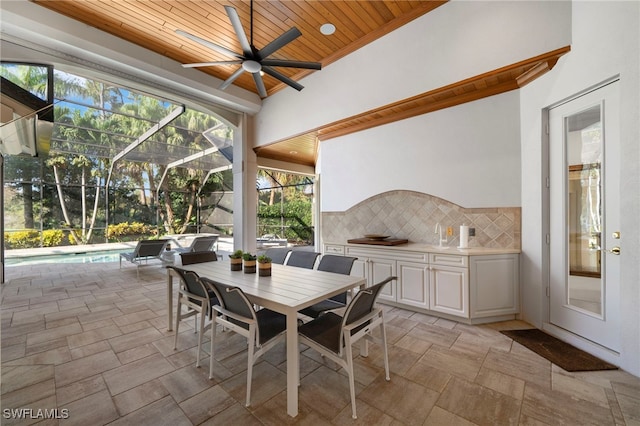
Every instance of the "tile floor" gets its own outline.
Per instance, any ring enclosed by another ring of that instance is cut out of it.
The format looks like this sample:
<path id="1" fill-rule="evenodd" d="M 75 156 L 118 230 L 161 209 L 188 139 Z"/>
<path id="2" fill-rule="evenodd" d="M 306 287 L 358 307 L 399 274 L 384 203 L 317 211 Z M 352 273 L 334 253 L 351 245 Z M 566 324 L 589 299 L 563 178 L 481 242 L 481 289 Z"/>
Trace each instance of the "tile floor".
<path id="1" fill-rule="evenodd" d="M 385 382 L 380 349 L 372 345 L 369 358 L 356 358 L 357 421 L 352 421 L 346 373 L 307 348 L 301 357 L 300 414 L 294 419 L 286 415 L 285 346 L 275 347 L 255 366 L 251 408 L 244 408 L 246 373 L 246 345 L 239 336 L 228 332 L 217 354 L 214 379 L 208 380 L 208 355 L 204 354 L 203 367 L 195 368 L 196 335 L 190 320 L 181 326 L 178 350 L 173 350 L 173 333 L 166 330 L 166 273 L 159 267 L 142 268 L 139 280 L 134 267 L 112 264 L 62 264 L 7 268 L 7 283 L 2 286 L 1 382 L 2 424 L 153 425 L 231 424 L 256 425 L 302 424 L 307 425 L 341 424 L 428 425 L 561 425 L 640 425 L 640 379 L 622 371 L 568 373 L 497 332 L 503 328 L 529 328 L 526 323 L 515 321 L 479 326 L 471 326 L 395 308 L 385 310 L 390 344 L 391 382 Z M 67 418 L 42 420 L 46 414 Z M 10 417 L 19 413 L 28 416 L 20 420 Z"/>

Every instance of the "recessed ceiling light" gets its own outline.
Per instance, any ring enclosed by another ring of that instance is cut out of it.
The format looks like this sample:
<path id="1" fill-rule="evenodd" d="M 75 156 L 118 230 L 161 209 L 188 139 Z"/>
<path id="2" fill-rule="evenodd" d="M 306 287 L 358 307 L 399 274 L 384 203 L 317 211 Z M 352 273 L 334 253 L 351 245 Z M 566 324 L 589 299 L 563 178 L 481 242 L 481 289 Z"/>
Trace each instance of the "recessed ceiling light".
<path id="1" fill-rule="evenodd" d="M 334 33 L 336 29 L 336 28 L 333 24 L 329 23 L 324 23 L 326 24 L 321 25 L 320 30 L 322 34 L 326 35 L 330 35 Z"/>

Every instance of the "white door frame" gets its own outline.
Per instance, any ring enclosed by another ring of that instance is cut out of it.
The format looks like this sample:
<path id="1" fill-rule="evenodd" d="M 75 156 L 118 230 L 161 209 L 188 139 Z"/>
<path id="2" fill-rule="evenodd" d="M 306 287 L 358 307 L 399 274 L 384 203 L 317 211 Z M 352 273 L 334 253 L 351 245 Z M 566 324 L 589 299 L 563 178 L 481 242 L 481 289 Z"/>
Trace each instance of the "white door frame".
<path id="1" fill-rule="evenodd" d="M 586 89 L 547 106 L 542 111 L 542 180 L 541 184 L 542 192 L 541 206 L 542 212 L 542 260 L 541 264 L 544 280 L 541 290 L 542 329 L 552 335 L 564 341 L 616 365 L 620 365 L 620 354 L 585 338 L 550 323 L 550 211 L 550 192 L 549 188 L 550 178 L 550 143 L 549 120 L 550 110 L 599 89 L 620 79 L 620 75 L 615 75 Z"/>

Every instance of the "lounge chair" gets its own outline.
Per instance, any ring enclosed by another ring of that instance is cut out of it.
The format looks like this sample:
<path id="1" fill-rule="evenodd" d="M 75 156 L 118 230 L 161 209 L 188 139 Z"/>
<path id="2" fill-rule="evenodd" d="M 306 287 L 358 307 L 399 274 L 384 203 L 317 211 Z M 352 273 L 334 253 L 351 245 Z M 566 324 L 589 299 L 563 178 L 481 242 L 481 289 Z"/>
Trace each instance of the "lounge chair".
<path id="1" fill-rule="evenodd" d="M 168 240 L 140 240 L 138 243 L 134 251 L 129 253 L 120 253 L 120 269 L 122 266 L 122 260 L 124 259 L 136 265 L 137 267 L 137 275 L 139 278 L 139 267 L 147 265 L 149 260 L 154 259 L 162 260 L 160 257 L 165 250 Z"/>
<path id="2" fill-rule="evenodd" d="M 218 242 L 218 236 L 200 236 L 194 238 L 189 247 L 175 247 L 174 250 L 179 253 L 200 252 L 205 251 L 209 251 L 213 250 L 213 246 Z"/>

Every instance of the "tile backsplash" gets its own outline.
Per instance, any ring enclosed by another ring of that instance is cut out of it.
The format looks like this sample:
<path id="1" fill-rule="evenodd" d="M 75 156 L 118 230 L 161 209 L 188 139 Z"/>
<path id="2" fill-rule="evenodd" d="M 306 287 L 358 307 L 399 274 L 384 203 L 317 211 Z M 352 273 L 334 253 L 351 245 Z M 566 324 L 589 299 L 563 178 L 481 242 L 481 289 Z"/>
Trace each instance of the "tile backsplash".
<path id="1" fill-rule="evenodd" d="M 437 245 L 439 237 L 434 231 L 438 222 L 446 232 L 446 227 L 453 226 L 453 236 L 448 236 L 446 246 L 459 246 L 459 227 L 463 224 L 475 229 L 475 236 L 469 237 L 469 247 L 510 248 L 521 249 L 521 207 L 495 208 L 464 208 L 440 198 L 422 193 L 404 190 L 395 190 L 376 195 L 363 201 L 343 212 L 321 212 L 323 242 L 342 243 L 349 239 L 362 237 L 366 234 L 382 234 L 396 238 L 407 239 L 412 242 Z"/>

